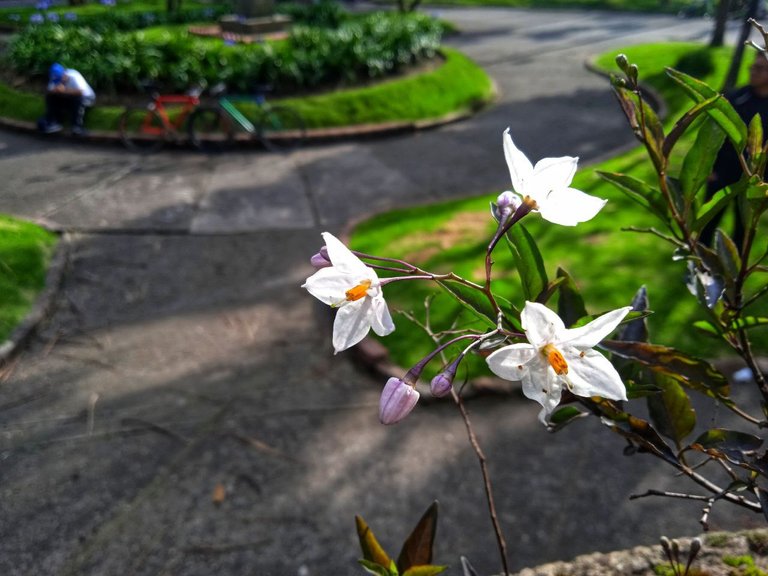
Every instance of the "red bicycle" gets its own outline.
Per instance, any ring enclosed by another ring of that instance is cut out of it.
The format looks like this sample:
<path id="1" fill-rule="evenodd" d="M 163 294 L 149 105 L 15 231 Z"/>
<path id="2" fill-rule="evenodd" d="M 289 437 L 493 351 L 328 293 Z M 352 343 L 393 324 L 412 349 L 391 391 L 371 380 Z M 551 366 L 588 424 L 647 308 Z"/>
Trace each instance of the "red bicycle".
<path id="1" fill-rule="evenodd" d="M 150 94 L 150 101 L 144 106 L 127 106 L 119 120 L 119 129 L 122 142 L 130 150 L 147 153 L 157 151 L 170 141 L 178 141 L 186 139 L 187 135 L 186 125 L 191 113 L 199 107 L 201 90 L 197 88 L 191 90 L 184 94 L 160 94 L 154 86 L 144 84 L 143 88 Z"/>

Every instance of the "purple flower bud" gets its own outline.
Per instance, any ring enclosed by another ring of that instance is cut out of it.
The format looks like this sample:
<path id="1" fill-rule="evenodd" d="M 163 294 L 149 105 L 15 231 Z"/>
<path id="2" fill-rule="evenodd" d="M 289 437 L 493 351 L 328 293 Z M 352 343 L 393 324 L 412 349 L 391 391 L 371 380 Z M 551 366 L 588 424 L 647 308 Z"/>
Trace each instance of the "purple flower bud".
<path id="1" fill-rule="evenodd" d="M 58 22 L 59 20 L 59 16 L 56 12 L 50 12 L 46 14 L 47 19 L 52 22 Z"/>
<path id="2" fill-rule="evenodd" d="M 397 423 L 408 415 L 416 405 L 420 396 L 419 392 L 399 378 L 391 377 L 387 382 L 382 392 L 380 400 L 379 418 L 382 424 L 389 425 Z"/>
<path id="3" fill-rule="evenodd" d="M 323 246 L 320 251 L 311 257 L 311 263 L 314 267 L 318 269 L 333 266 L 328 255 L 327 247 Z"/>
<path id="4" fill-rule="evenodd" d="M 44 17 L 42 14 L 38 13 L 33 13 L 29 18 L 29 22 L 31 23 L 38 24 L 44 22 Z"/>
<path id="5" fill-rule="evenodd" d="M 453 379 L 455 375 L 446 370 L 446 371 L 440 373 L 432 379 L 430 387 L 432 395 L 436 397 L 443 397 L 450 393 L 452 386 Z"/>
<path id="6" fill-rule="evenodd" d="M 507 214 L 513 213 L 522 203 L 520 197 L 516 194 L 510 191 L 504 191 L 497 197 L 497 204 L 500 210 Z"/>

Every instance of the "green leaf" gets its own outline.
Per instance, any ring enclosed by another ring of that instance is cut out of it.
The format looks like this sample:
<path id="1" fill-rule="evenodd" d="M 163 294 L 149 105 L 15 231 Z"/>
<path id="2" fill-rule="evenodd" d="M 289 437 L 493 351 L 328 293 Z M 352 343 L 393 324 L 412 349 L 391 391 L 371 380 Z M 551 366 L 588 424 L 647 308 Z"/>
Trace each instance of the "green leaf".
<path id="1" fill-rule="evenodd" d="M 657 394 L 661 392 L 660 388 L 654 384 L 643 382 L 637 382 L 633 380 L 625 380 L 625 384 L 627 392 L 628 399 L 635 399 L 643 397 L 647 397 L 653 394 Z"/>
<path id="2" fill-rule="evenodd" d="M 691 433 L 696 423 L 696 417 L 689 398 L 682 386 L 674 380 L 658 373 L 655 378 L 655 384 L 661 388 L 661 392 L 647 398 L 650 418 L 658 432 L 670 439 L 679 446 L 684 438 Z"/>
<path id="3" fill-rule="evenodd" d="M 402 576 L 433 576 L 441 573 L 445 571 L 449 566 L 435 565 L 421 565 L 419 566 L 414 566 L 406 571 Z"/>
<path id="4" fill-rule="evenodd" d="M 715 101 L 707 111 L 708 115 L 722 128 L 738 153 L 744 150 L 747 139 L 747 128 L 732 105 L 726 99 L 721 97 Z M 676 70 L 667 67 L 666 72 L 671 78 L 681 86 L 691 99 L 698 103 L 702 102 L 717 96 L 718 92 L 703 82 Z"/>
<path id="5" fill-rule="evenodd" d="M 693 326 L 698 330 L 707 335 L 718 337 L 721 335 L 721 331 L 716 325 L 709 321 L 705 320 L 700 320 L 693 323 Z"/>
<path id="6" fill-rule="evenodd" d="M 732 199 L 740 185 L 736 184 L 722 189 L 714 194 L 710 200 L 700 207 L 696 215 L 696 219 L 692 229 L 697 232 L 702 230 L 711 220 L 725 208 Z"/>
<path id="7" fill-rule="evenodd" d="M 748 329 L 756 327 L 768 325 L 768 318 L 764 317 L 758 317 L 748 316 L 737 320 L 732 323 L 731 327 L 733 330 L 742 329 Z"/>
<path id="8" fill-rule="evenodd" d="M 558 292 L 558 315 L 563 321 L 566 327 L 570 327 L 581 318 L 587 315 L 587 313 L 583 298 L 575 282 L 570 274 L 562 268 L 557 268 L 557 278 L 562 279 Z"/>
<path id="9" fill-rule="evenodd" d="M 703 360 L 687 355 L 672 348 L 640 342 L 622 342 L 614 340 L 604 340 L 600 346 L 624 358 L 632 359 L 656 372 L 672 378 L 684 386 L 698 391 L 727 404 L 733 404 L 728 398 L 729 392 L 729 385 L 725 376 L 709 363 Z"/>
<path id="10" fill-rule="evenodd" d="M 549 418 L 548 430 L 553 432 L 561 429 L 568 424 L 582 417 L 588 416 L 588 414 L 573 406 L 563 406 L 556 409 Z"/>
<path id="11" fill-rule="evenodd" d="M 725 138 L 725 133 L 713 120 L 709 119 L 701 125 L 695 141 L 684 158 L 680 175 L 680 181 L 687 206 L 691 205 L 696 194 L 706 183 L 712 171 L 715 160 Z"/>
<path id="12" fill-rule="evenodd" d="M 764 454 L 757 453 L 763 442 L 762 438 L 743 432 L 724 429 L 711 429 L 702 434 L 686 449 L 700 451 L 717 458 L 724 459 L 748 469 L 764 474 L 765 470 Z"/>
<path id="13" fill-rule="evenodd" d="M 404 543 L 397 560 L 397 565 L 398 569 L 401 574 L 413 566 L 428 565 L 432 562 L 432 558 L 434 541 L 437 527 L 438 511 L 438 504 L 435 500 L 425 512 L 413 530 Z"/>
<path id="14" fill-rule="evenodd" d="M 388 569 L 374 562 L 364 559 L 357 560 L 361 565 L 369 574 L 373 574 L 375 576 L 393 576 L 393 574 L 396 576 L 396 571 L 394 574 Z"/>
<path id="15" fill-rule="evenodd" d="M 659 190 L 649 185 L 645 182 L 627 174 L 606 172 L 597 170 L 596 173 L 605 180 L 611 183 L 624 193 L 635 202 L 664 221 L 667 221 L 667 207 Z"/>
<path id="16" fill-rule="evenodd" d="M 757 155 L 762 153 L 763 143 L 763 129 L 760 114 L 755 114 L 750 121 L 748 128 L 748 138 L 747 149 L 750 157 L 755 158 Z"/>
<path id="17" fill-rule="evenodd" d="M 442 280 L 437 282 L 439 285 L 452 295 L 467 309 L 480 319 L 485 321 L 489 326 L 494 327 L 497 325 L 495 312 L 492 306 L 484 294 L 478 290 L 469 287 L 459 282 L 448 280 Z"/>
<path id="18" fill-rule="evenodd" d="M 506 237 L 521 280 L 523 292 L 526 300 L 533 301 L 544 291 L 548 284 L 548 280 L 542 256 L 532 236 L 521 223 L 517 223 L 507 232 Z"/>
<path id="19" fill-rule="evenodd" d="M 681 117 L 664 140 L 662 150 L 664 157 L 669 157 L 674 146 L 693 121 L 697 119 L 702 113 L 709 110 L 721 96 L 717 94 L 699 102 Z"/>
<path id="20" fill-rule="evenodd" d="M 391 565 L 392 561 L 380 545 L 369 527 L 360 515 L 355 515 L 356 527 L 361 549 L 365 560 L 386 568 Z"/>

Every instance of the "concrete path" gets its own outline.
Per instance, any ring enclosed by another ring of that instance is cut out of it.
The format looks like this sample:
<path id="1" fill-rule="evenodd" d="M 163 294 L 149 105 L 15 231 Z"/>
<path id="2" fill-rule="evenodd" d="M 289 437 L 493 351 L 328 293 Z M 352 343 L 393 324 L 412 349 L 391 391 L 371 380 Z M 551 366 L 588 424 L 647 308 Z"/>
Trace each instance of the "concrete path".
<path id="1" fill-rule="evenodd" d="M 499 190 L 509 185 L 501 145 L 501 131 L 509 125 L 518 143 L 532 158 L 573 153 L 588 162 L 632 141 L 605 82 L 583 70 L 583 59 L 616 44 L 664 39 L 698 39 L 708 34 L 708 22 L 663 17 L 517 10 L 441 10 L 464 31 L 449 42 L 477 59 L 497 79 L 502 95 L 498 106 L 466 122 L 415 135 L 307 148 L 286 157 L 245 152 L 215 158 L 175 151 L 144 159 L 113 148 L 0 132 L 0 211 L 50 221 L 71 231 L 72 254 L 54 316 L 0 384 L 0 575 L 337 575 L 358 573 L 353 514 L 363 514 L 392 554 L 428 503 L 439 498 L 442 516 L 437 545 L 438 560 L 457 566 L 459 555 L 467 555 L 483 575 L 499 570 L 477 466 L 455 408 L 447 404 L 423 405 L 399 427 L 380 427 L 376 414 L 381 381 L 331 353 L 329 317 L 298 287 L 311 271 L 307 258 L 320 246 L 320 231 L 340 232 L 348 222 L 377 210 Z M 623 443 L 588 420 L 559 435 L 548 435 L 536 421 L 537 406 L 518 397 L 475 399 L 469 407 L 488 458 L 514 569 L 595 550 L 609 550 L 699 531 L 697 506 L 674 501 L 628 501 L 630 493 L 677 486 L 667 470 L 648 456 L 623 457 Z M 715 508 L 712 527 L 737 528 L 762 524 L 761 517 Z"/>

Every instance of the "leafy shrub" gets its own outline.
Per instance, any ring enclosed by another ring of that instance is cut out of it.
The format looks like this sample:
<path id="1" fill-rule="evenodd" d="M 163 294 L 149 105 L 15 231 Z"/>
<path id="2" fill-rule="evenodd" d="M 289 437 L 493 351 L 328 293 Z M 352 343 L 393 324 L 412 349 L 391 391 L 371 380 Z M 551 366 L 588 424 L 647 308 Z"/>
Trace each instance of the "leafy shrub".
<path id="1" fill-rule="evenodd" d="M 348 17 L 348 13 L 344 11 L 339 3 L 333 0 L 320 0 L 319 2 L 310 4 L 293 2 L 276 3 L 275 9 L 277 13 L 283 14 L 291 17 L 294 22 L 311 26 L 330 28 L 338 28 Z"/>
<path id="2" fill-rule="evenodd" d="M 679 58 L 674 67 L 678 70 L 695 77 L 700 78 L 704 77 L 710 74 L 714 71 L 714 63 L 712 54 L 709 49 L 703 49 L 690 52 L 685 54 Z"/>
<path id="3" fill-rule="evenodd" d="M 278 92 L 285 93 L 304 89 L 358 82 L 380 77 L 434 55 L 440 44 L 441 26 L 424 14 L 374 13 L 361 18 L 347 20 L 337 29 L 295 25 L 288 40 L 271 43 L 229 46 L 220 40 L 195 37 L 183 31 L 170 29 L 161 34 L 139 31 L 128 33 L 100 33 L 90 28 L 62 26 L 54 22 L 30 27 L 16 37 L 10 45 L 9 54 L 12 65 L 18 72 L 32 76 L 44 76 L 52 62 L 57 61 L 79 70 L 99 92 L 133 91 L 141 80 L 152 79 L 165 90 L 183 90 L 194 84 L 211 85 L 221 82 L 238 91 L 245 91 L 257 84 L 272 84 Z"/>

